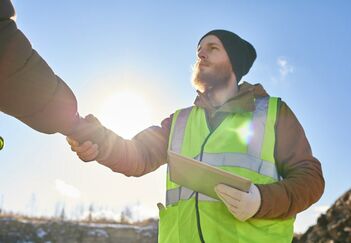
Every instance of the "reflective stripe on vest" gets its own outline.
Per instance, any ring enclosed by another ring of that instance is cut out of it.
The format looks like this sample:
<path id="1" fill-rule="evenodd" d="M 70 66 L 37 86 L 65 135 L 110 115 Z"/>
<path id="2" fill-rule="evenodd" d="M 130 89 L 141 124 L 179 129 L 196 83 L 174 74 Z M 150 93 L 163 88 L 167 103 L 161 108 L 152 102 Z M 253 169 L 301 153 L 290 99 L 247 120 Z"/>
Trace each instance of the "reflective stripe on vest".
<path id="1" fill-rule="evenodd" d="M 173 204 L 179 201 L 181 199 L 186 200 L 190 199 L 194 194 L 196 192 L 192 190 L 185 187 L 180 186 L 180 187 L 168 190 L 167 189 L 166 196 L 167 200 L 166 205 Z M 198 199 L 201 201 L 220 201 L 203 194 L 199 193 L 198 194 Z"/>
<path id="2" fill-rule="evenodd" d="M 261 158 L 262 145 L 264 140 L 265 126 L 267 118 L 267 113 L 268 107 L 269 97 L 263 97 L 265 98 L 256 99 L 255 102 L 255 111 L 253 112 L 252 127 L 252 131 L 255 131 L 252 135 L 248 145 L 248 154 L 258 158 Z"/>
<path id="3" fill-rule="evenodd" d="M 208 164 L 214 166 L 233 166 L 248 169 L 263 175 L 271 177 L 276 180 L 278 180 L 278 176 L 276 168 L 274 163 L 267 161 L 262 160 L 256 157 L 249 154 L 235 153 L 225 153 L 217 154 L 203 153 L 202 160 Z M 199 160 L 199 155 L 195 159 Z"/>
<path id="4" fill-rule="evenodd" d="M 172 138 L 170 146 L 170 150 L 175 152 L 179 154 L 181 152 L 181 148 L 185 132 L 185 130 L 188 118 L 192 109 L 192 107 L 190 107 L 180 111 L 174 127 L 173 137 Z"/>
<path id="5" fill-rule="evenodd" d="M 276 168 L 274 163 L 269 161 L 265 161 L 261 159 L 262 147 L 263 146 L 267 115 L 269 101 L 269 97 L 255 99 L 255 110 L 252 117 L 251 124 L 251 128 L 254 132 L 248 142 L 247 147 L 247 153 L 202 153 L 202 161 L 214 166 L 228 166 L 244 168 L 272 178 L 276 181 L 279 179 Z M 174 130 L 170 145 L 170 150 L 180 154 L 187 123 L 193 106 L 180 111 L 174 125 Z M 194 192 L 187 188 L 181 186 L 173 189 L 168 189 L 166 193 L 166 205 L 174 204 L 181 199 L 187 200 L 192 196 Z M 208 201 L 219 201 L 202 194 L 199 192 L 199 200 Z M 200 160 L 200 155 L 196 155 L 194 159 Z"/>

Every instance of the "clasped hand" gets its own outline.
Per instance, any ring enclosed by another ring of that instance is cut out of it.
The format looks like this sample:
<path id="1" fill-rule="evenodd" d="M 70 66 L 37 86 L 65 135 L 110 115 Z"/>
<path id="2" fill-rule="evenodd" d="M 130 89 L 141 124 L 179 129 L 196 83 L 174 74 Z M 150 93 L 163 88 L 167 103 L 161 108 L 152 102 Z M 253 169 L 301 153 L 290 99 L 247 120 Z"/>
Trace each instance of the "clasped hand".
<path id="1" fill-rule="evenodd" d="M 72 135 L 65 137 L 70 146 L 72 151 L 76 153 L 79 158 L 83 161 L 87 162 L 92 161 L 96 159 L 99 153 L 99 148 L 97 144 L 92 141 L 99 139 L 103 136 L 103 132 L 104 130 L 100 122 L 92 115 L 88 115 L 83 119 L 81 124 L 77 128 L 75 132 L 74 131 Z M 77 139 L 86 140 L 80 143 Z"/>

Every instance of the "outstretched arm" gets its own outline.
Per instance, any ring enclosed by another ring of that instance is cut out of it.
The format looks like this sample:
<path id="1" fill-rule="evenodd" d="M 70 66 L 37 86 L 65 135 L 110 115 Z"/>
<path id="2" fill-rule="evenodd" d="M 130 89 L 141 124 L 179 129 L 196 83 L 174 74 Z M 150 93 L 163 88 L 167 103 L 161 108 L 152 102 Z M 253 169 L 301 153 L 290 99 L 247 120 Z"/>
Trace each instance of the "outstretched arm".
<path id="1" fill-rule="evenodd" d="M 71 137 L 67 138 L 72 150 L 77 153 L 78 157 L 82 160 L 87 162 L 95 160 L 111 169 L 112 171 L 121 173 L 127 176 L 141 176 L 152 171 L 153 171 L 166 162 L 168 142 L 170 128 L 171 118 L 167 118 L 162 122 L 161 127 L 157 126 L 150 127 L 144 130 L 131 139 L 124 139 L 112 131 L 103 127 L 99 121 L 92 115 L 88 115 L 85 119 L 97 129 L 103 130 L 103 137 L 97 144 L 90 141 L 86 141 L 83 143 L 79 143 Z"/>
<path id="2" fill-rule="evenodd" d="M 0 0 L 0 111 L 16 118 L 36 130 L 40 132 L 49 134 L 58 132 L 71 137 L 79 141 L 84 141 L 90 138 L 97 144 L 104 135 L 104 130 L 89 123 L 80 117 L 77 111 L 77 102 L 74 94 L 65 82 L 53 72 L 53 71 L 43 59 L 32 47 L 29 41 L 21 31 L 17 27 L 15 22 L 11 18 L 16 14 L 10 0 Z"/>
<path id="3" fill-rule="evenodd" d="M 39 54 L 33 49 L 29 41 L 21 31 L 17 28 L 16 23 L 10 18 L 14 16 L 15 12 L 10 0 L 0 0 L 0 111 L 12 116 L 20 120 L 37 131 L 45 133 L 54 133 L 59 132 L 66 135 L 70 134 L 79 122 L 79 116 L 77 113 L 77 102 L 73 93 L 64 81 L 54 74 L 52 70 Z"/>

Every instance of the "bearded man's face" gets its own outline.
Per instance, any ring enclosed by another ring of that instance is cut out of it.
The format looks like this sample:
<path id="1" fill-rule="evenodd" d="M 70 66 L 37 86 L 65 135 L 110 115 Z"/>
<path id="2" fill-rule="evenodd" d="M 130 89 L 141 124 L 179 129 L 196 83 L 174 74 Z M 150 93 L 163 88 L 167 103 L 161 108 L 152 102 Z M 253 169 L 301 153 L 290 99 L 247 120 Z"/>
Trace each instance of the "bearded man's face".
<path id="1" fill-rule="evenodd" d="M 197 53 L 198 58 L 194 66 L 192 77 L 192 83 L 195 88 L 201 92 L 204 92 L 211 89 L 219 87 L 225 87 L 233 77 L 235 77 L 229 58 L 221 42 L 217 37 L 213 35 L 209 35 L 202 39 L 199 45 Z"/>

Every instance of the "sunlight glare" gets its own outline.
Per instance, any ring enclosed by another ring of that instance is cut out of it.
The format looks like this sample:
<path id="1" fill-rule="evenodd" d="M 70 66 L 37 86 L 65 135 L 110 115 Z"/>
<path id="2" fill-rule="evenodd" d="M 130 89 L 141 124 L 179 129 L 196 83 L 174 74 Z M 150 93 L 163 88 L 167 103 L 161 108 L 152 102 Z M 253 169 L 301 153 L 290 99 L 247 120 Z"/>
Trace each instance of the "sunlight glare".
<path id="1" fill-rule="evenodd" d="M 102 103 L 101 108 L 99 114 L 99 118 L 104 126 L 108 128 L 124 138 L 130 139 L 139 132 L 151 125 L 151 111 L 150 106 L 146 98 L 139 93 L 128 91 L 130 90 L 126 90 L 114 94 L 106 98 Z"/>
<path id="2" fill-rule="evenodd" d="M 239 128 L 235 129 L 235 131 L 238 135 L 240 139 L 240 140 L 243 144 L 247 144 L 250 140 L 251 136 L 252 138 L 253 133 L 252 129 L 251 124 L 250 122 L 244 122 Z"/>

